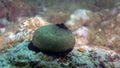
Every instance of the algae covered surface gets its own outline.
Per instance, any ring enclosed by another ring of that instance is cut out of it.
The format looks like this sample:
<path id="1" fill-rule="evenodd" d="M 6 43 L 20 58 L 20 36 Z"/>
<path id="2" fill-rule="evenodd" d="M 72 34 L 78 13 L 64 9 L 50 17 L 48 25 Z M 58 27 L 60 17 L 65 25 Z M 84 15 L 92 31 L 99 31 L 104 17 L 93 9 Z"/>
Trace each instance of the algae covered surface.
<path id="1" fill-rule="evenodd" d="M 103 55 L 106 53 L 103 51 L 104 54 L 103 54 L 102 54 L 102 50 L 97 50 L 100 51 L 101 51 L 101 54 L 100 58 L 98 55 L 97 57 L 97 52 L 95 55 L 95 52 L 91 50 L 92 51 L 87 52 L 89 51 L 82 52 L 75 49 L 67 55 L 65 56 L 67 57 L 59 57 L 51 55 L 48 55 L 41 52 L 36 53 L 36 52 L 29 50 L 28 45 L 30 42 L 25 41 L 21 43 L 20 44 L 13 48 L 9 51 L 0 56 L 0 68 L 82 68 L 80 67 L 85 68 L 98 68 L 105 67 L 112 68 L 112 66 L 116 68 L 119 66 L 120 66 L 118 63 L 120 62 L 118 61 L 117 60 L 118 64 L 117 62 L 118 65 L 115 65 L 112 61 L 113 65 L 111 65 L 111 61 L 108 61 L 106 58 L 110 55 L 106 56 L 106 57 Z M 103 59 L 104 58 L 105 58 L 104 61 L 107 61 L 105 62 L 106 64 L 107 65 L 101 64 L 101 66 L 99 61 L 101 61 L 102 63 Z M 103 57 L 101 57 L 102 56 L 103 56 L 105 57 Z M 98 56 L 99 58 L 98 60 Z"/>
<path id="2" fill-rule="evenodd" d="M 0 68 L 38 68 L 36 67 L 43 68 L 64 68 L 68 67 L 66 68 L 73 67 L 86 66 L 92 68 L 93 68 L 94 65 L 90 60 L 88 56 L 82 56 L 82 53 L 78 51 L 78 52 L 75 50 L 72 51 L 76 51 L 77 54 L 74 54 L 72 57 L 72 53 L 67 56 L 64 58 L 59 58 L 51 56 L 49 56 L 45 54 L 41 53 L 43 52 L 35 53 L 35 52 L 28 49 L 28 46 L 29 42 L 24 42 L 18 45 L 14 48 L 9 51 L 10 52 L 4 53 L 4 54 L 0 56 Z M 75 55 L 77 56 L 74 56 Z"/>
<path id="3" fill-rule="evenodd" d="M 56 24 L 52 24 L 50 25 L 44 26 L 37 29 L 34 34 L 32 41 L 33 45 L 37 47 L 42 50 L 46 50 L 48 52 L 61 52 L 69 50 L 72 50 L 75 44 L 75 40 L 74 36 L 71 31 L 66 28 L 68 27 L 65 27 L 65 26 L 61 24 L 58 24 L 54 25 Z M 59 26 L 64 26 L 62 27 Z M 54 48 L 56 49 L 53 49 Z"/>

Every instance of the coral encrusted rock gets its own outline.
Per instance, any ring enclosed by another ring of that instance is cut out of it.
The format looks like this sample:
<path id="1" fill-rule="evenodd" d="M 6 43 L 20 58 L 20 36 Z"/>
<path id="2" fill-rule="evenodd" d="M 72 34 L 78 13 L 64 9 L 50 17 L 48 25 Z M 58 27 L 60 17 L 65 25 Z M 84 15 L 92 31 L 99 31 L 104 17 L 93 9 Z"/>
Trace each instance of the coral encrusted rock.
<path id="1" fill-rule="evenodd" d="M 63 24 L 51 24 L 49 25 L 43 26 L 37 29 L 34 34 L 32 41 L 33 46 L 39 49 L 40 51 L 51 54 L 56 54 L 54 55 L 59 54 L 60 56 L 60 54 L 64 55 L 62 54 L 68 54 L 73 48 L 75 43 L 75 39 L 74 36 L 70 30 L 68 30 L 68 28 Z"/>

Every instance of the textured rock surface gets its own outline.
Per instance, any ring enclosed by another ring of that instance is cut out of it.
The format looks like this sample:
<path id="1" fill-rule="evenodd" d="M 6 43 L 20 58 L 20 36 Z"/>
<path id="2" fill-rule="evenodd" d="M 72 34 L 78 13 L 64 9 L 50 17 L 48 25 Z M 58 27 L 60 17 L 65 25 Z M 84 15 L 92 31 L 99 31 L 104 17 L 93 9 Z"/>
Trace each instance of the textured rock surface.
<path id="1" fill-rule="evenodd" d="M 63 24 L 61 28 L 61 24 L 60 26 L 58 26 L 54 24 L 50 24 L 52 25 L 43 26 L 39 28 L 36 30 L 32 40 L 32 42 L 34 46 L 39 48 L 41 50 L 54 53 L 58 52 L 62 52 L 68 50 L 72 50 L 75 44 L 75 40 L 74 36 L 71 31 L 67 29 Z"/>
<path id="2" fill-rule="evenodd" d="M 75 10 L 73 14 L 70 15 L 70 18 L 65 24 L 69 29 L 73 31 L 78 29 L 79 28 L 83 26 L 88 26 L 92 27 L 96 25 L 96 22 L 99 22 L 101 20 L 99 15 L 89 10 L 83 9 L 77 9 L 79 10 Z"/>
<path id="3" fill-rule="evenodd" d="M 55 68 L 53 67 L 57 68 L 61 68 L 72 67 L 87 66 L 91 68 L 93 67 L 93 63 L 91 62 L 89 57 L 87 55 L 81 56 L 84 55 L 80 52 L 76 50 L 73 50 L 73 53 L 69 54 L 68 57 L 64 58 L 66 60 L 62 61 L 61 60 L 60 58 L 57 58 L 43 54 L 42 52 L 36 53 L 32 51 L 29 50 L 28 47 L 29 42 L 24 42 L 18 45 L 14 48 L 10 50 L 10 51 L 6 53 L 1 56 L 0 57 L 0 67 L 3 68 L 19 68 L 17 67 L 32 68 L 41 67 L 45 68 L 43 67 L 47 68 L 50 67 Z M 80 57 L 82 58 L 77 58 Z"/>
<path id="4" fill-rule="evenodd" d="M 10 50 L 8 51 L 10 52 L 4 53 L 4 54 L 0 56 L 0 68 L 80 68 L 78 67 L 87 68 L 119 68 L 120 66 L 118 63 L 120 63 L 119 59 L 120 57 L 115 54 L 111 53 L 110 51 L 108 52 L 105 50 L 98 48 L 94 48 L 84 47 L 86 49 L 82 52 L 80 51 L 75 49 L 65 57 L 63 58 L 58 58 L 54 56 L 47 55 L 41 52 L 37 53 L 35 53 L 35 52 L 28 49 L 28 44 L 31 42 L 24 42 L 20 44 Z"/>
<path id="5" fill-rule="evenodd" d="M 41 8 L 38 8 L 38 6 L 35 2 L 28 0 L 30 1 L 26 0 L 0 0 L 0 11 L 1 9 L 0 14 L 0 18 L 4 18 L 4 16 L 7 20 L 12 21 L 17 21 L 20 17 L 33 16 L 40 13 L 41 12 Z"/>
<path id="6" fill-rule="evenodd" d="M 5 36 L 7 38 L 2 39 L 7 43 L 15 42 L 19 41 L 23 41 L 26 40 L 31 41 L 34 33 L 36 29 L 37 29 L 42 26 L 44 26 L 49 24 L 51 24 L 46 21 L 41 17 L 31 17 L 29 18 L 28 18 L 22 21 L 17 25 L 16 24 L 15 32 L 10 32 L 8 31 Z"/>

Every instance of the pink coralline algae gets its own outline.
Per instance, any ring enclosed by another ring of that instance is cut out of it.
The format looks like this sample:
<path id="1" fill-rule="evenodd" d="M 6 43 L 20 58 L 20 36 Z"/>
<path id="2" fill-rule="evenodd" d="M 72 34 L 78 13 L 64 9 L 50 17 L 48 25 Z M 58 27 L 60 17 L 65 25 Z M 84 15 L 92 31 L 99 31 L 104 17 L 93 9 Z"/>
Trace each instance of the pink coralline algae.
<path id="1" fill-rule="evenodd" d="M 42 26 L 49 24 L 51 23 L 49 23 L 42 18 L 40 17 L 33 17 L 29 18 L 25 20 L 21 21 L 16 30 L 16 33 L 14 33 L 10 34 L 12 33 L 8 34 L 8 38 L 7 38 L 10 42 L 24 40 L 31 40 L 34 33 L 36 29 L 37 29 Z M 16 36 L 13 38 L 9 38 L 12 36 Z"/>

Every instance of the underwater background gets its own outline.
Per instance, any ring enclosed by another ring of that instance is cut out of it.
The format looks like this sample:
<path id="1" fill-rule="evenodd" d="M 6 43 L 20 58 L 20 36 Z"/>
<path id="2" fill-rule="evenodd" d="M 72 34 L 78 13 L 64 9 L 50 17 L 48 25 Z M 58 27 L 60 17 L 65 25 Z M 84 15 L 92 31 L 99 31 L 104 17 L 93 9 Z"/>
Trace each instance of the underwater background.
<path id="1" fill-rule="evenodd" d="M 20 48 L 24 50 L 26 48 L 25 53 L 29 52 L 29 50 L 24 45 L 28 46 L 27 43 L 31 41 L 35 31 L 36 30 L 40 27 L 45 26 L 51 24 L 63 24 L 72 32 L 75 37 L 75 43 L 72 53 L 66 57 L 61 59 L 58 58 L 56 59 L 49 57 L 40 53 L 38 54 L 31 52 L 30 53 L 32 54 L 25 55 L 26 57 L 30 58 L 30 59 L 30 61 L 35 61 L 36 57 L 40 56 L 44 56 L 43 61 L 42 59 L 43 57 L 37 58 L 38 60 L 36 61 L 41 61 L 41 60 L 44 62 L 38 65 L 39 68 L 42 64 L 44 68 L 48 68 L 56 62 L 56 68 L 62 67 L 66 68 L 68 65 L 68 68 L 71 67 L 75 68 L 77 67 L 79 68 L 81 63 L 79 62 L 85 63 L 87 64 L 82 64 L 83 68 L 119 68 L 120 64 L 116 64 L 120 62 L 120 11 L 120 0 L 0 0 L 0 54 L 0 58 L 4 58 L 2 59 L 5 60 L 7 59 L 2 57 L 4 56 L 2 55 L 7 56 L 5 54 L 10 52 L 14 54 L 14 52 L 15 48 L 19 48 L 17 45 L 19 44 Z M 16 61 L 12 61 L 13 63 L 13 67 L 16 66 L 23 66 L 21 67 L 27 66 L 24 68 L 30 68 L 29 65 L 30 64 L 26 62 L 27 61 L 29 61 L 29 59 L 25 60 L 25 65 L 24 64 L 24 63 L 16 63 L 22 60 L 21 59 L 19 60 L 18 56 Z M 13 59 L 23 51 L 21 50 L 17 50 L 21 52 L 16 52 L 14 56 L 13 57 L 9 57 L 9 59 Z M 98 59 L 101 54 L 103 58 L 104 56 L 105 58 L 107 54 L 107 58 L 106 58 L 99 60 Z M 80 58 L 81 54 L 85 53 L 85 57 Z M 88 60 L 87 62 L 83 62 L 86 57 Z M 53 51 L 55 49 L 56 51 L 57 47 L 53 47 Z M 51 65 L 47 67 L 44 67 L 45 65 L 44 64 L 49 65 Z M 6 66 L 8 61 L 5 61 L 6 65 L 3 66 Z M 33 59 L 29 57 L 32 55 Z M 65 38 L 64 40 L 68 39 L 70 38 Z M 13 68 L 11 67 L 7 66 L 9 67 L 7 68 Z M 35 65 L 32 62 L 33 66 Z M 90 54 L 88 57 L 88 53 Z M 98 57 L 97 59 L 94 57 Z M 90 60 L 92 57 L 92 61 Z M 2 63 L 1 60 L 0 63 Z M 55 68 L 54 65 L 53 68 Z M 27 41 L 26 43 L 24 42 Z M 66 42 L 69 43 L 71 42 Z M 79 60 L 81 61 L 76 61 Z M 59 64 L 60 61 L 60 66 Z M 87 56 L 86 55 L 87 52 Z"/>

